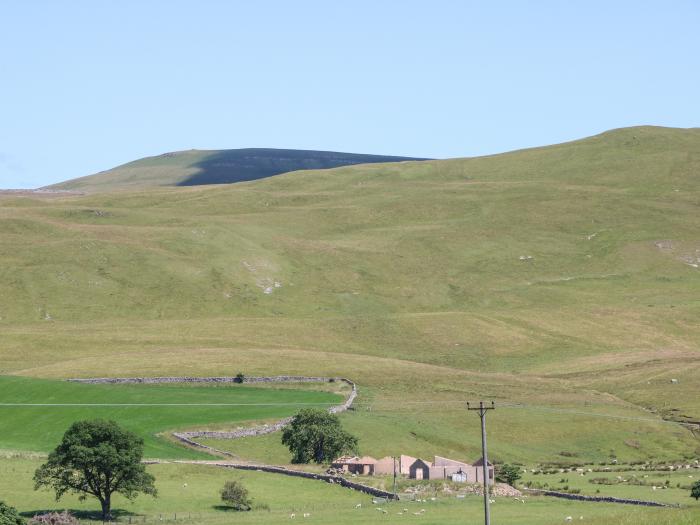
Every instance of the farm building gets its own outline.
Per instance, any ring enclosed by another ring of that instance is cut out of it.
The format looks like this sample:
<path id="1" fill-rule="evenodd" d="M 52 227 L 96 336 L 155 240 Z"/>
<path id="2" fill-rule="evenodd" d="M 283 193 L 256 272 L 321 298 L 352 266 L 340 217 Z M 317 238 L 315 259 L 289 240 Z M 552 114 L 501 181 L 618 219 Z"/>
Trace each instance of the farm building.
<path id="1" fill-rule="evenodd" d="M 409 478 L 412 479 L 422 480 L 425 479 L 430 479 L 430 472 L 431 464 L 430 462 L 426 462 L 420 459 L 416 459 L 409 468 Z"/>
<path id="2" fill-rule="evenodd" d="M 435 456 L 433 463 L 418 459 L 410 467 L 409 479 L 449 479 L 460 482 L 483 483 L 484 475 L 483 463 L 482 459 L 477 460 L 474 464 L 470 464 L 438 456 Z M 494 483 L 494 475 L 493 466 L 490 462 L 488 470 L 490 483 Z"/>
<path id="3" fill-rule="evenodd" d="M 356 456 L 343 456 L 335 460 L 331 465 L 331 467 L 337 469 L 353 474 L 364 475 L 371 475 L 375 473 L 375 467 L 377 463 L 376 459 L 369 456 L 358 457 Z"/>
<path id="4" fill-rule="evenodd" d="M 393 475 L 395 465 L 397 474 L 408 476 L 411 463 L 416 462 L 416 458 L 406 455 L 402 455 L 397 457 L 387 456 L 378 460 L 375 466 L 374 473 L 380 475 Z"/>
<path id="5" fill-rule="evenodd" d="M 334 461 L 331 467 L 351 474 L 362 475 L 392 475 L 395 468 L 397 474 L 413 479 L 424 480 L 432 479 L 450 480 L 458 482 L 483 483 L 484 475 L 483 460 L 479 459 L 474 464 L 470 464 L 438 456 L 431 462 L 405 455 L 395 457 L 387 456 L 378 460 L 369 456 L 343 456 Z M 488 468 L 490 483 L 494 483 L 494 471 L 493 466 L 490 462 Z"/>

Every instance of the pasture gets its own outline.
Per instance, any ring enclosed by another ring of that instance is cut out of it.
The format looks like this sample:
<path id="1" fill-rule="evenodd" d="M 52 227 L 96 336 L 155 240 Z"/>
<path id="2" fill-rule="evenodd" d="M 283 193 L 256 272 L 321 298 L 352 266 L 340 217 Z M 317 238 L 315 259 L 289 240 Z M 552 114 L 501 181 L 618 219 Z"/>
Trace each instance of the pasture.
<path id="1" fill-rule="evenodd" d="M 306 391 L 296 388 L 291 389 L 254 387 L 236 384 L 217 385 L 193 384 L 147 384 L 129 385 L 79 384 L 53 380 L 0 376 L 0 449 L 48 452 L 58 444 L 64 432 L 73 421 L 96 418 L 112 419 L 142 437 L 145 443 L 144 455 L 148 458 L 175 459 L 212 458 L 208 454 L 185 447 L 167 438 L 167 433 L 176 429 L 205 428 L 212 425 L 225 424 L 229 427 L 248 425 L 263 420 L 274 420 L 294 414 L 302 407 L 326 407 L 343 401 L 341 396 L 320 390 Z"/>
<path id="2" fill-rule="evenodd" d="M 344 425 L 358 436 L 362 453 L 377 456 L 402 453 L 429 458 L 436 454 L 473 461 L 480 453 L 478 419 L 464 410 L 466 400 L 494 399 L 498 407 L 487 420 L 492 458 L 519 463 L 693 460 L 700 456 L 700 447 L 692 428 L 678 423 L 700 421 L 699 230 L 697 177 L 700 155 L 700 131 L 644 127 L 618 130 L 576 142 L 480 158 L 365 166 L 292 173 L 255 182 L 219 187 L 169 188 L 43 198 L 39 195 L 0 197 L 0 374 L 2 394 L 19 400 L 78 399 L 140 399 L 273 400 L 322 403 L 337 399 L 320 391 L 233 388 L 209 390 L 197 387 L 87 387 L 52 381 L 72 377 L 191 375 L 316 375 L 349 377 L 360 386 L 356 409 L 341 416 Z M 292 414 L 292 407 L 197 408 L 66 407 L 60 410 L 2 407 L 0 448 L 48 451 L 73 419 L 95 414 L 112 417 L 144 435 L 149 457 L 194 458 L 203 456 L 154 436 L 173 429 L 207 425 L 218 428 Z M 582 513 L 590 523 L 693 523 L 695 510 L 659 510 L 585 504 Z M 493 511 L 505 523 L 558 523 L 577 512 L 568 503 L 535 498 L 522 507 L 506 502 Z M 248 458 L 280 463 L 287 457 L 276 436 L 214 444 Z M 444 524 L 479 516 L 479 502 L 444 501 L 419 520 Z M 336 518 L 331 507 L 312 511 L 336 522 L 386 519 L 372 509 Z M 316 487 L 312 482 L 258 478 L 268 487 L 294 486 L 313 500 Z M 292 506 L 271 504 L 271 514 L 255 512 L 235 519 L 263 522 L 273 515 L 283 519 Z M 190 466 L 153 466 L 162 475 L 181 476 Z M 203 467 L 214 491 L 225 473 Z M 174 492 L 163 490 L 162 501 L 179 501 Z M 216 503 L 190 499 L 202 509 Z"/>
<path id="3" fill-rule="evenodd" d="M 231 523 L 289 523 L 292 512 L 304 523 L 337 523 L 341 525 L 359 523 L 399 523 L 404 522 L 441 525 L 481 522 L 482 500 L 477 495 L 460 500 L 453 497 L 440 497 L 436 501 L 396 503 L 373 505 L 371 498 L 353 491 L 320 482 L 257 472 L 228 470 L 205 465 L 172 464 L 148 466 L 156 477 L 159 494 L 158 498 L 140 496 L 132 503 L 119 498 L 115 505 L 121 522 L 148 523 L 216 524 Z M 700 516 L 696 509 L 653 509 L 605 504 L 580 503 L 533 496 L 525 504 L 506 498 L 498 498 L 492 509 L 494 523 L 506 523 L 514 525 L 554 525 L 564 523 L 565 516 L 574 516 L 579 523 L 598 525 L 693 525 Z M 41 509 L 54 508 L 76 510 L 82 517 L 88 517 L 99 508 L 91 501 L 80 502 L 74 497 L 67 497 L 57 504 L 50 493 L 32 490 L 31 475 L 41 461 L 25 457 L 5 457 L 0 463 L 0 492 L 6 500 L 28 515 Z M 249 490 L 256 506 L 252 512 L 235 513 L 221 509 L 218 492 L 224 482 L 230 479 L 241 480 Z M 376 508 L 387 509 L 386 515 Z M 304 513 L 311 514 L 307 519 L 302 518 Z"/>

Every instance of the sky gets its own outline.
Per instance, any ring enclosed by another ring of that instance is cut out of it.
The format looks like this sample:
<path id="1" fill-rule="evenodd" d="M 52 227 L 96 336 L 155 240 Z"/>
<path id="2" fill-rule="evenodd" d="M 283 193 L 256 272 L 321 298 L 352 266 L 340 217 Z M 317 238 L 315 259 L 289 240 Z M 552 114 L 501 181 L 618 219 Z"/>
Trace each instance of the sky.
<path id="1" fill-rule="evenodd" d="M 142 157 L 176 150 L 263 147 L 314 149 L 441 158 L 475 156 L 578 139 L 618 127 L 647 124 L 680 127 L 700 127 L 700 1 L 496 1 L 433 0 L 273 1 L 156 0 L 80 1 L 0 0 L 0 188 L 32 188 L 90 174 Z"/>

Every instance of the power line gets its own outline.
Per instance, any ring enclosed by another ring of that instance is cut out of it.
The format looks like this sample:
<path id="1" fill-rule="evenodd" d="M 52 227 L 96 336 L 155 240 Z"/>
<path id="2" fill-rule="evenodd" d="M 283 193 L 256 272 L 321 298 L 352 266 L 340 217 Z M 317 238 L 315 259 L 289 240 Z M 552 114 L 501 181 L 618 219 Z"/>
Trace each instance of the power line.
<path id="1" fill-rule="evenodd" d="M 284 403 L 4 403 L 0 402 L 0 408 L 5 407 L 9 408 L 16 407 L 190 407 L 244 407 L 248 406 L 252 407 L 261 406 L 286 406 L 290 407 L 299 406 L 336 406 L 337 403 L 316 402 Z"/>
<path id="2" fill-rule="evenodd" d="M 697 423 L 667 420 L 660 418 L 656 418 L 610 414 L 595 412 L 591 412 L 575 409 L 569 409 L 517 403 L 499 403 L 499 407 L 504 408 L 511 409 L 534 410 L 589 417 L 598 417 L 629 421 L 635 421 L 655 423 L 697 425 Z M 394 411 L 403 409 L 408 410 L 412 410 L 412 406 L 416 405 L 423 406 L 428 406 L 432 405 L 444 407 L 445 405 L 457 403 L 461 405 L 462 401 L 448 400 L 424 400 L 414 402 L 410 401 L 406 402 L 366 404 L 359 403 L 352 406 L 356 408 L 367 407 L 378 410 Z M 442 412 L 445 410 L 435 410 L 435 412 Z"/>

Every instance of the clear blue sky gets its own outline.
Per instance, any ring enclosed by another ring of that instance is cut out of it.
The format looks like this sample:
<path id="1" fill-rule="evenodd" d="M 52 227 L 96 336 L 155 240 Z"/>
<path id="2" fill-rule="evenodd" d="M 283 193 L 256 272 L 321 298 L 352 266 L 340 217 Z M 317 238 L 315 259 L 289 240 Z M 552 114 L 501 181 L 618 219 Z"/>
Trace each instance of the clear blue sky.
<path id="1" fill-rule="evenodd" d="M 700 1 L 481 1 L 251 1 L 70 1 L 6 0 L 0 7 L 0 187 L 34 187 L 96 172 L 139 157 L 190 148 L 278 147 L 437 157 L 472 156 L 575 139 L 612 128 L 642 124 L 700 127 Z"/>

